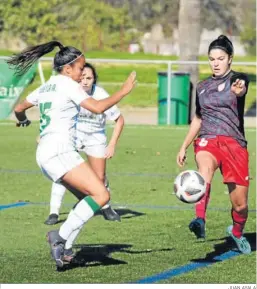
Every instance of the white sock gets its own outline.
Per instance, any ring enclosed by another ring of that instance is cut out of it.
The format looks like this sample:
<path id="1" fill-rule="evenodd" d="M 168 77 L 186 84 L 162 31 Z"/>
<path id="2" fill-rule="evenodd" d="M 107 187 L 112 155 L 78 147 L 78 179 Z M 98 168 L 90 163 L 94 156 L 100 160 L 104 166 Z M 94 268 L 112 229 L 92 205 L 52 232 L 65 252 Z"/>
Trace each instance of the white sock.
<path id="1" fill-rule="evenodd" d="M 75 208 L 70 213 L 67 219 L 60 228 L 59 233 L 59 234 L 64 240 L 68 240 L 68 239 L 72 232 L 79 228 L 83 226 L 83 224 L 87 222 L 94 214 L 96 212 L 101 208 L 90 196 L 87 196 L 79 202 Z"/>
<path id="2" fill-rule="evenodd" d="M 78 235 L 83 227 L 83 224 L 82 226 L 72 232 L 68 238 L 65 244 L 65 249 L 67 250 L 72 248 L 73 244 L 75 241 Z"/>
<path id="3" fill-rule="evenodd" d="M 59 213 L 61 205 L 66 189 L 64 186 L 58 183 L 54 183 L 53 182 L 51 191 L 50 208 L 50 214 L 55 214 L 59 215 Z"/>

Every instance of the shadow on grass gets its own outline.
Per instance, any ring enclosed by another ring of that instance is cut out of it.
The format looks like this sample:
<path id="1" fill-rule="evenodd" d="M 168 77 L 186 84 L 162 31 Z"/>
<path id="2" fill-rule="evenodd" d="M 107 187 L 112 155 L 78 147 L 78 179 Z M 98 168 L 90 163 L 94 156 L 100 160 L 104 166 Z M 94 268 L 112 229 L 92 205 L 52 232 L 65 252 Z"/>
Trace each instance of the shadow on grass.
<path id="1" fill-rule="evenodd" d="M 128 219 L 141 216 L 147 214 L 143 213 L 133 210 L 125 208 L 120 208 L 118 209 L 114 209 L 117 213 L 118 214 L 123 218 L 121 219 Z M 99 212 L 99 215 L 101 215 L 101 212 Z"/>
<path id="2" fill-rule="evenodd" d="M 131 244 L 79 244 L 74 246 L 74 249 L 77 250 L 72 262 L 64 265 L 63 269 L 58 269 L 58 271 L 64 271 L 73 269 L 79 267 L 91 267 L 102 266 L 119 265 L 123 265 L 128 263 L 122 260 L 116 259 L 111 256 L 112 253 L 120 252 L 128 254 L 148 254 L 154 252 L 167 251 L 171 251 L 175 249 L 171 248 L 156 249 L 136 250 L 131 250 L 132 246 Z"/>
<path id="3" fill-rule="evenodd" d="M 205 258 L 199 259 L 193 259 L 190 261 L 195 262 L 213 262 L 213 263 L 217 262 L 221 262 L 223 260 L 220 260 L 214 259 L 221 255 L 227 252 L 232 251 L 239 252 L 234 242 L 231 237 L 223 237 L 225 238 L 207 240 L 207 242 L 219 241 L 223 241 L 223 243 L 215 244 L 214 247 L 214 251 L 207 254 Z M 245 233 L 244 235 L 251 245 L 252 251 L 256 251 L 256 232 L 252 232 L 254 233 Z"/>
<path id="4" fill-rule="evenodd" d="M 143 215 L 147 215 L 144 213 L 140 212 L 133 210 L 132 210 L 125 208 L 121 208 L 117 209 L 113 209 L 121 216 L 121 219 L 128 219 L 136 217 L 139 217 Z M 65 222 L 66 219 L 61 219 L 56 223 L 59 224 Z M 101 211 L 100 211 L 94 216 L 100 216 L 102 215 Z M 60 215 L 67 215 L 70 213 L 63 212 L 65 213 L 60 213 Z"/>

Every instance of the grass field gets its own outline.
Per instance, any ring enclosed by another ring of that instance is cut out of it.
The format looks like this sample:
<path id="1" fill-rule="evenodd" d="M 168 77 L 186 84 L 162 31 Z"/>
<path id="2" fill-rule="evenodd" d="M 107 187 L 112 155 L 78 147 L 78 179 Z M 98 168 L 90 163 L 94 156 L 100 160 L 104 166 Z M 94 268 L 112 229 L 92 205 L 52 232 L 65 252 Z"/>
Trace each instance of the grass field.
<path id="1" fill-rule="evenodd" d="M 155 279 L 151 282 L 177 284 L 225 284 L 256 284 L 256 131 L 252 129 L 245 132 L 249 143 L 251 182 L 249 201 L 249 217 L 244 233 L 251 243 L 253 251 L 250 255 L 233 255 L 234 251 L 225 234 L 226 227 L 231 224 L 230 204 L 226 188 L 218 171 L 212 186 L 212 197 L 209 207 L 207 225 L 207 242 L 198 242 L 188 230 L 188 224 L 194 216 L 193 206 L 181 202 L 172 194 L 174 178 L 180 171 L 175 162 L 176 154 L 188 127 L 171 127 L 129 126 L 125 127 L 116 155 L 108 164 L 108 175 L 112 191 L 112 203 L 122 217 L 122 223 L 114 223 L 106 221 L 99 215 L 90 220 L 81 233 L 77 241 L 76 249 L 86 261 L 82 266 L 68 268 L 62 272 L 56 272 L 45 237 L 47 230 L 59 228 L 60 224 L 50 227 L 43 224 L 49 212 L 50 182 L 40 172 L 36 164 L 35 157 L 36 146 L 35 139 L 38 132 L 38 123 L 33 123 L 29 128 L 19 129 L 10 123 L 0 123 L 0 160 L 0 183 L 1 187 L 0 202 L 1 217 L 0 228 L 1 233 L 0 250 L 0 283 L 125 283 L 136 282 L 152 275 L 182 267 L 189 264 L 197 264 L 198 268 L 187 273 L 183 270 L 178 274 Z M 75 201 L 71 193 L 66 193 L 61 216 L 62 223 Z M 184 169 L 195 169 L 192 148 L 188 151 L 188 163 Z M 18 203 L 26 202 L 30 204 L 4 209 L 4 205 Z M 215 260 L 223 256 L 229 256 L 220 261 Z M 109 126 L 108 135 L 112 131 Z"/>

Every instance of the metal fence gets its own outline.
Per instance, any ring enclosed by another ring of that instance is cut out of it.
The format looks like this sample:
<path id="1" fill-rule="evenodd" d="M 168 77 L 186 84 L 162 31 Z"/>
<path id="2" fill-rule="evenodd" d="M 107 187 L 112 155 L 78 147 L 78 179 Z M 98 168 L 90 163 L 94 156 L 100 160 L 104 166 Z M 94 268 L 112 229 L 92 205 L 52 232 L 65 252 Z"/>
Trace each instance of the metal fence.
<path id="1" fill-rule="evenodd" d="M 207 61 L 178 61 L 156 60 L 141 60 L 119 59 L 98 59 L 94 58 L 94 59 L 87 58 L 87 61 L 91 63 L 105 63 L 112 64 L 110 63 L 123 64 L 163 64 L 167 66 L 167 102 L 167 125 L 171 124 L 170 123 L 170 119 L 171 101 L 170 97 L 171 95 L 171 76 L 174 71 L 173 69 L 175 65 L 191 65 L 189 64 L 196 65 L 207 65 L 210 63 Z M 42 57 L 38 63 L 38 68 L 39 74 L 41 81 L 41 83 L 45 83 L 45 79 L 43 69 L 41 63 L 45 61 L 49 62 L 53 62 L 53 57 Z M 233 62 L 233 66 L 256 66 L 256 62 Z M 0 56 L 0 59 L 4 59 L 6 60 L 9 58 L 6 56 Z"/>

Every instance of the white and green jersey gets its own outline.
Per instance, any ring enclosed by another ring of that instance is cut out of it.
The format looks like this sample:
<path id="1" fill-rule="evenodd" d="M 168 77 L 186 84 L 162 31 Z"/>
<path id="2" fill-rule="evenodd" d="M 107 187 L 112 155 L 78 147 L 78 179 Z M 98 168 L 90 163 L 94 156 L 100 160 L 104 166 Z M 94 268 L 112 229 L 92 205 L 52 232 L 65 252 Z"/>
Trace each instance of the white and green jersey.
<path id="1" fill-rule="evenodd" d="M 27 101 L 40 108 L 40 137 L 48 135 L 56 136 L 66 142 L 74 141 L 77 120 L 81 102 L 89 97 L 78 83 L 73 80 L 69 77 L 59 74 L 50 78 L 46 83 L 42 85 L 34 91 L 27 97 Z"/>
<path id="2" fill-rule="evenodd" d="M 81 133 L 93 133 L 104 132 L 105 130 L 106 120 L 110 120 L 114 121 L 121 115 L 120 111 L 116 105 L 114 105 L 103 113 L 99 114 L 93 113 L 90 111 L 81 107 L 78 120 L 77 127 L 77 134 L 81 136 Z M 92 97 L 96 100 L 101 100 L 109 97 L 109 95 L 103 88 L 96 85 L 95 86 L 94 84 Z"/>

